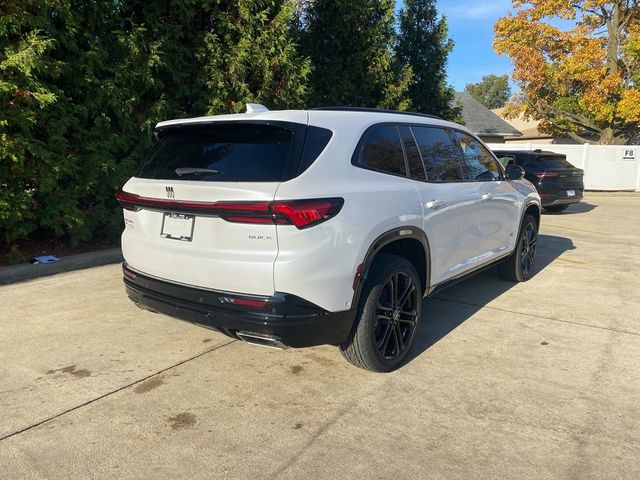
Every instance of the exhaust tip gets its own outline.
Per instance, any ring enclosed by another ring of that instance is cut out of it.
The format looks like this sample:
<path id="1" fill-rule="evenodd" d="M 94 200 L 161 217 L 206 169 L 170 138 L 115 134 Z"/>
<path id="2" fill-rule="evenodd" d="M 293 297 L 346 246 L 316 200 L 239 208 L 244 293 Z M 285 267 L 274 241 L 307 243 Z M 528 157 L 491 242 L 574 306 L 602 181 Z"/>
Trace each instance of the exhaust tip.
<path id="1" fill-rule="evenodd" d="M 288 346 L 282 342 L 280 338 L 272 335 L 252 332 L 241 331 L 237 331 L 235 334 L 239 339 L 245 342 L 250 344 L 267 348 L 279 349 L 280 350 L 288 348 Z"/>

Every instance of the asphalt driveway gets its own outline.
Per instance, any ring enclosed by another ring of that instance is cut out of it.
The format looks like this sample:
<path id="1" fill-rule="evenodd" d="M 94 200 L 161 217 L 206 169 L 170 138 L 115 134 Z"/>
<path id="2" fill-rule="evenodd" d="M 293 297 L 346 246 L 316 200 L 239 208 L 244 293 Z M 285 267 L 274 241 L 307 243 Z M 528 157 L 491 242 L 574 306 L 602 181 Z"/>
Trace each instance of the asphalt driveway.
<path id="1" fill-rule="evenodd" d="M 125 298 L 118 265 L 93 268 L 0 287 L 0 478 L 333 478 L 497 478 L 640 479 L 640 194 L 592 194 L 560 215 L 542 215 L 538 274 L 528 283 L 513 285 L 489 271 L 426 300 L 417 353 L 408 365 L 391 375 L 372 374 L 350 366 L 333 347 L 278 351 L 249 346 L 207 329 L 139 310 Z"/>

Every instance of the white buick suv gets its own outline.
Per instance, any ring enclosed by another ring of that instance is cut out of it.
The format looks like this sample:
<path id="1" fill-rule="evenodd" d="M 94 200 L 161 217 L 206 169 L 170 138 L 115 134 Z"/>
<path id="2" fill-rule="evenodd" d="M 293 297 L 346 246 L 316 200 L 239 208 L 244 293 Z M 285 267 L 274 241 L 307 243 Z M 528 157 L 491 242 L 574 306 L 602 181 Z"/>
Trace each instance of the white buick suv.
<path id="1" fill-rule="evenodd" d="M 247 113 L 165 121 L 156 126 L 157 142 L 117 197 L 124 210 L 124 232 L 122 236 L 124 279 L 128 296 L 142 308 L 201 324 L 252 344 L 281 348 L 337 344 L 347 360 L 359 367 L 380 372 L 395 370 L 406 360 L 421 322 L 430 318 L 422 313 L 422 298 L 470 274 L 498 263 L 501 275 L 513 281 L 526 281 L 533 273 L 541 200 L 519 166 L 511 165 L 505 171 L 484 143 L 462 126 L 429 115 L 359 108 L 324 108 L 305 111 L 270 111 L 260 105 L 248 104 Z"/>

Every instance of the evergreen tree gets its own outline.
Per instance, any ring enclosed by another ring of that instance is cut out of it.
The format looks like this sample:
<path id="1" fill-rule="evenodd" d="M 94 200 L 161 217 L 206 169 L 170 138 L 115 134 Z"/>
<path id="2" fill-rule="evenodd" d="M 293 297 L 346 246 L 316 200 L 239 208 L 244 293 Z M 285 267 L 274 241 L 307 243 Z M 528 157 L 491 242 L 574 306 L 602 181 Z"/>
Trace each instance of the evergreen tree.
<path id="1" fill-rule="evenodd" d="M 161 119 L 240 111 L 248 101 L 261 101 L 272 107 L 300 106 L 305 100 L 309 62 L 300 56 L 289 29 L 295 5 L 289 0 L 245 0 L 241 2 L 222 2 L 207 0 L 122 0 L 18 0 L 2 4 L 0 15 L 0 243 L 0 251 L 38 230 L 75 242 L 94 237 L 115 237 L 121 230 L 122 217 L 112 195 L 134 171 L 143 151 L 151 144 L 153 126 Z"/>
<path id="2" fill-rule="evenodd" d="M 453 42 L 448 36 L 448 31 L 445 18 L 439 18 L 435 0 L 404 0 L 404 6 L 399 15 L 399 36 L 396 48 L 396 54 L 399 62 L 412 68 L 413 72 L 413 78 L 409 88 L 409 94 L 412 104 L 412 108 L 423 113 L 435 114 L 451 120 L 459 119 L 462 109 L 454 104 L 454 89 L 446 83 L 446 70 L 448 55 L 453 47 Z"/>
<path id="3" fill-rule="evenodd" d="M 245 0 L 241 2 L 231 2 L 220 14 L 219 21 L 206 33 L 204 47 L 199 56 L 204 65 L 209 102 L 207 111 L 212 114 L 244 111 L 246 102 L 261 102 L 272 108 L 299 108 L 304 105 L 307 94 L 307 78 L 311 69 L 309 60 L 301 57 L 291 29 L 295 6 L 292 1 L 272 0 Z"/>
<path id="4" fill-rule="evenodd" d="M 300 15 L 302 52 L 310 58 L 313 66 L 311 77 L 311 103 L 315 106 L 340 105 L 405 109 L 409 107 L 407 92 L 408 84 L 411 78 L 411 71 L 409 67 L 400 68 L 395 61 L 392 47 L 395 40 L 394 23 L 394 0 L 316 0 L 307 4 L 305 10 Z"/>

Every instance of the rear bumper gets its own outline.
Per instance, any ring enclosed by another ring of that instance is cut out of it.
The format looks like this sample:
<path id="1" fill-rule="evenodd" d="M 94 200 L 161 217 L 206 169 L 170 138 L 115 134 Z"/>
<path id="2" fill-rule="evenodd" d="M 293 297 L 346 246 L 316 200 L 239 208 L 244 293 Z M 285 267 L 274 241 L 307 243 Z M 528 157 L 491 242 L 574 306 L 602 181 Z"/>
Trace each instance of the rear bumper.
<path id="1" fill-rule="evenodd" d="M 580 202 L 583 198 L 583 189 L 575 189 L 576 195 L 571 197 L 567 196 L 566 189 L 559 192 L 540 194 L 541 202 L 543 207 L 548 206 L 564 204 L 569 204 L 576 203 Z"/>
<path id="2" fill-rule="evenodd" d="M 252 296 L 202 289 L 173 283 L 150 277 L 133 270 L 124 263 L 124 281 L 127 294 L 132 301 L 141 308 L 212 328 L 234 338 L 243 333 L 267 335 L 290 347 L 305 347 L 324 344 L 338 344 L 348 338 L 355 316 L 355 311 L 329 312 L 305 300 L 290 294 L 277 293 L 271 296 Z M 233 301 L 239 299 L 244 302 L 250 302 L 258 306 L 235 305 Z"/>

